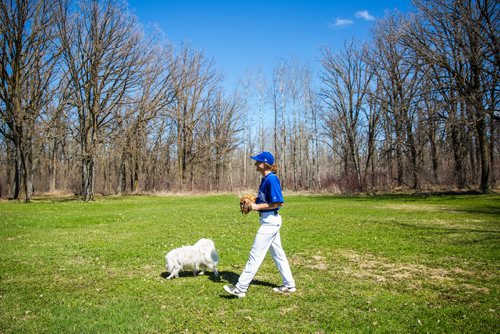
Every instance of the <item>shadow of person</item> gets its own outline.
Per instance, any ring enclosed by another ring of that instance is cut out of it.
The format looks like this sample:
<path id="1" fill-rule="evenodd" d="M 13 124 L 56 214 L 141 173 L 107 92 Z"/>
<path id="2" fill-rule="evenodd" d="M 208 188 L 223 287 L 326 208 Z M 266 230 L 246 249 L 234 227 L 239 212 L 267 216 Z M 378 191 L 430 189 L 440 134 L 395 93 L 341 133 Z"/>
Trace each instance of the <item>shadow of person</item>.
<path id="1" fill-rule="evenodd" d="M 236 284 L 238 280 L 240 275 L 230 271 L 223 271 L 219 272 L 220 278 L 217 282 L 223 282 L 232 284 Z M 251 285 L 257 285 L 271 287 L 277 287 L 278 285 L 271 283 L 254 279 L 253 281 L 252 279 Z M 211 280 L 215 281 L 211 275 Z"/>

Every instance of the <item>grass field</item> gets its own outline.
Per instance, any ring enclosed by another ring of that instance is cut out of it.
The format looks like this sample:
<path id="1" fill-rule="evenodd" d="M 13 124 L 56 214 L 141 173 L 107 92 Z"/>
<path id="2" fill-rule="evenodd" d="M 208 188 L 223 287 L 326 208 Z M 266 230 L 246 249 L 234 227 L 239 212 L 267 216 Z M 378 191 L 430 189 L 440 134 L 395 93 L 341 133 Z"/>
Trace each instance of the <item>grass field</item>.
<path id="1" fill-rule="evenodd" d="M 283 211 L 282 241 L 290 261 L 298 291 L 292 295 L 276 295 L 271 288 L 281 283 L 278 272 L 268 255 L 244 299 L 227 297 L 222 287 L 229 282 L 234 283 L 244 267 L 258 224 L 258 216 L 254 213 L 244 217 L 239 214 L 237 196 L 231 195 L 103 198 L 93 203 L 65 200 L 39 199 L 30 204 L 0 201 L 0 333 L 361 333 L 500 333 L 499 267 L 500 263 L 500 195 L 489 195 L 336 197 L 330 196 L 285 196 L 287 202 Z M 210 275 L 194 277 L 189 272 L 174 280 L 165 280 L 164 254 L 170 249 L 195 242 L 202 237 L 213 239 L 219 252 L 221 280 L 217 281 Z"/>

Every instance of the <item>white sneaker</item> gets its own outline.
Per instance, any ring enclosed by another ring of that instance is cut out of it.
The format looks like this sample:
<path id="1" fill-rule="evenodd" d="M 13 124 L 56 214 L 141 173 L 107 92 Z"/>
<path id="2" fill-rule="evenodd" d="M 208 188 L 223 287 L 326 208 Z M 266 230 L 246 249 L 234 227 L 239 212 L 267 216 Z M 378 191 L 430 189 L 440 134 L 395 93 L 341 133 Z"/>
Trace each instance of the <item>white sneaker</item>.
<path id="1" fill-rule="evenodd" d="M 246 296 L 245 292 L 240 291 L 236 286 L 232 285 L 224 285 L 223 287 L 226 292 L 230 294 L 239 298 L 242 298 Z"/>
<path id="2" fill-rule="evenodd" d="M 273 288 L 273 291 L 279 293 L 291 293 L 296 292 L 296 288 L 294 287 L 293 287 L 279 286 L 281 287 L 277 287 Z"/>

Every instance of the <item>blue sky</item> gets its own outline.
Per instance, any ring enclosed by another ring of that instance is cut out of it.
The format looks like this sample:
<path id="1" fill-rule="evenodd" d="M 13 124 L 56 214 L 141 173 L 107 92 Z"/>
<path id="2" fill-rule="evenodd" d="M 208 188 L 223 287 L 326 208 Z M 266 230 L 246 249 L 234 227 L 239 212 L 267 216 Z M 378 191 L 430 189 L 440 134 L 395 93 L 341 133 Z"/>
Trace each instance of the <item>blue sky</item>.
<path id="1" fill-rule="evenodd" d="M 184 41 L 189 41 L 194 47 L 204 50 L 206 55 L 214 58 L 217 68 L 224 74 L 226 87 L 231 88 L 249 71 L 255 71 L 260 64 L 266 72 L 270 72 L 279 58 L 287 58 L 293 55 L 302 61 L 309 61 L 314 69 L 319 69 L 320 47 L 326 45 L 335 50 L 341 48 L 345 40 L 357 39 L 364 40 L 369 38 L 371 29 L 376 18 L 383 17 L 385 11 L 396 9 L 405 13 L 411 9 L 411 0 L 359 0 L 335 1 L 320 0 L 267 1 L 263 0 L 247 1 L 230 0 L 212 1 L 166 0 L 128 0 L 129 7 L 145 27 L 151 24 L 158 25 L 170 41 L 177 45 Z"/>

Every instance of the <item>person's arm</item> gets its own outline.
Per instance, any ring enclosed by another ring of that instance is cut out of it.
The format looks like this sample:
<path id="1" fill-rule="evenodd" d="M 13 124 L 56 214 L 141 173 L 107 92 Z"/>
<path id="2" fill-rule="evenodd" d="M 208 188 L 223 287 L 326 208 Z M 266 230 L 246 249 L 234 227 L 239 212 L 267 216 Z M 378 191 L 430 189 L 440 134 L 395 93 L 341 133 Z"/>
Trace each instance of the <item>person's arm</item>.
<path id="1" fill-rule="evenodd" d="M 276 202 L 274 203 L 268 203 L 252 204 L 252 210 L 257 211 L 266 210 L 270 210 L 275 209 L 284 205 L 280 202 Z"/>

